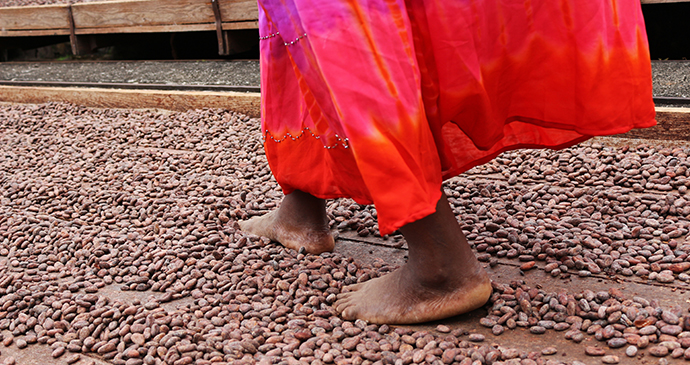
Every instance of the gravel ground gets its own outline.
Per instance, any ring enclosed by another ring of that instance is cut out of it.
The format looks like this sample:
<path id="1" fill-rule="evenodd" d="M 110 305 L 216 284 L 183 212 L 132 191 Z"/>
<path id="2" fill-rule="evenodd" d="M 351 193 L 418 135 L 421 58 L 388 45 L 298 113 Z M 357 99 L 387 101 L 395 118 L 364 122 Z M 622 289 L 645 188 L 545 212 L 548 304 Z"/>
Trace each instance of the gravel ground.
<path id="1" fill-rule="evenodd" d="M 303 255 L 238 230 L 235 222 L 276 209 L 282 196 L 265 160 L 257 120 L 219 109 L 182 112 L 90 109 L 67 104 L 38 105 L 0 104 L 0 327 L 3 344 L 23 348 L 34 343 L 50 344 L 55 358 L 71 360 L 94 355 L 115 364 L 210 364 L 214 362 L 307 363 L 462 363 L 559 364 L 554 347 L 535 352 L 492 345 L 489 337 L 440 324 L 431 331 L 340 320 L 330 306 L 343 286 L 373 278 L 396 268 L 382 259 L 364 264 L 339 254 Z M 510 152 L 445 183 L 444 189 L 479 259 L 492 267 L 505 258 L 518 262 L 523 272 L 540 267 L 554 277 L 634 278 L 663 286 L 689 282 L 690 162 L 688 147 L 605 147 L 595 141 L 561 151 L 523 150 Z M 626 357 L 690 358 L 690 318 L 684 301 L 665 307 L 643 294 L 627 297 L 615 286 L 606 291 L 548 291 L 513 278 L 506 282 L 495 281 L 493 295 L 480 322 L 496 336 L 524 328 L 530 337 L 550 333 L 565 337 L 605 364 L 622 360 L 608 351 L 626 346 Z M 374 209 L 342 198 L 328 203 L 331 228 L 365 238 L 378 236 Z M 124 291 L 149 293 L 145 300 L 128 302 L 104 295 L 103 288 L 114 285 Z M 406 247 L 401 235 L 380 238 L 387 246 Z M 493 182 L 475 182 L 475 177 L 494 178 Z"/>
<path id="2" fill-rule="evenodd" d="M 41 63 L 0 63 L 0 80 L 27 81 L 101 82 L 132 83 L 214 85 L 238 85 L 259 86 L 259 67 L 257 59 L 246 61 L 174 61 L 158 62 L 153 61 L 139 62 L 75 62 Z M 690 97 L 690 61 L 652 61 L 654 96 Z"/>
<path id="3" fill-rule="evenodd" d="M 690 97 L 690 61 L 652 61 L 653 80 L 654 96 L 683 97 Z"/>
<path id="4" fill-rule="evenodd" d="M 0 63 L 0 80 L 21 81 L 96 82 L 121 83 L 209 85 L 229 85 L 258 86 L 260 82 L 259 77 L 259 63 L 256 59 L 239 61 L 166 61 L 158 62 L 154 61 L 132 62 L 122 61 L 86 62 L 72 62 Z"/>

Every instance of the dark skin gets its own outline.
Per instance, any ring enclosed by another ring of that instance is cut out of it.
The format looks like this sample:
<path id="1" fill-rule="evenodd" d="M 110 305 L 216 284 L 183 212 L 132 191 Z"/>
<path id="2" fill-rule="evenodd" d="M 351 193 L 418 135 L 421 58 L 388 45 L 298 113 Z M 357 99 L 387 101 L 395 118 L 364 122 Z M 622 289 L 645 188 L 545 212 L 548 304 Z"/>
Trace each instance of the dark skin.
<path id="1" fill-rule="evenodd" d="M 325 200 L 319 199 L 301 191 L 295 191 L 285 196 L 279 208 L 263 216 L 240 222 L 241 229 L 248 232 L 267 237 L 274 241 L 281 243 L 285 247 L 297 250 L 304 247 L 308 253 L 317 254 L 333 251 L 334 241 L 329 229 Z"/>
<path id="2" fill-rule="evenodd" d="M 476 259 L 444 195 L 437 204 L 435 213 L 399 228 L 408 243 L 409 257 L 407 263 L 388 275 L 346 287 L 334 305 L 343 318 L 350 320 L 362 319 L 372 323 L 405 324 L 418 323 L 442 319 L 465 313 L 480 307 L 488 300 L 492 290 L 488 276 Z M 251 233 L 265 236 L 290 248 L 298 250 L 303 246 L 307 252 L 316 254 L 333 250 L 334 242 L 328 228 L 325 201 L 300 191 L 295 191 L 285 197 L 279 209 L 264 216 L 240 223 L 242 229 Z"/>

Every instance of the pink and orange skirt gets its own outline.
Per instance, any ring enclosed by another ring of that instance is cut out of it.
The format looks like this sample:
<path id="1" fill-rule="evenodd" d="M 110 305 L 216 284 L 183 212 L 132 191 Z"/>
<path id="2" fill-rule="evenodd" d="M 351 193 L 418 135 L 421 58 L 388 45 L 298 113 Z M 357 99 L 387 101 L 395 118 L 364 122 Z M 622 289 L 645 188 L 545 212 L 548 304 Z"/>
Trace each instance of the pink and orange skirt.
<path id="1" fill-rule="evenodd" d="M 259 0 L 261 48 L 262 127 L 265 138 L 265 150 L 273 173 L 286 194 L 298 189 L 324 199 L 349 197 L 362 204 L 376 204 L 380 233 L 387 234 L 402 226 L 433 213 L 441 192 L 442 181 L 492 159 L 503 151 L 520 148 L 564 148 L 594 136 L 623 133 L 631 129 L 655 125 L 649 50 L 639 0 L 280 0 Z"/>

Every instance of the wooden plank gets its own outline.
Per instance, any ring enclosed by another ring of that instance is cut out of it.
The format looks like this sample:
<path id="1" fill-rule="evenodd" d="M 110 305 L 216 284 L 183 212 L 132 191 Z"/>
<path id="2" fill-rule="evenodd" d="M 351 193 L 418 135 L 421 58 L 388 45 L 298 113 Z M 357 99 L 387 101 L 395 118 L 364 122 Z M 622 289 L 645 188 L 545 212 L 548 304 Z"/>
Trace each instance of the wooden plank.
<path id="1" fill-rule="evenodd" d="M 258 8 L 257 1 L 253 0 L 220 0 L 219 4 L 222 18 L 225 26 L 225 22 L 244 21 L 250 20 L 254 21 L 258 20 Z"/>
<path id="2" fill-rule="evenodd" d="M 194 24 L 214 23 L 215 20 L 210 0 L 167 0 L 163 1 L 141 0 L 129 0 L 127 1 L 114 1 L 91 3 L 82 3 L 73 5 L 75 23 L 78 28 L 105 28 L 143 26 Z M 221 8 L 223 22 L 258 20 L 258 11 L 255 2 L 253 12 L 248 0 L 227 0 L 225 4 L 225 11 Z"/>
<path id="3" fill-rule="evenodd" d="M 215 31 L 215 24 L 211 23 L 206 24 L 167 25 L 151 26 L 117 27 L 101 28 L 79 28 L 75 31 L 77 35 L 96 34 L 127 33 L 152 33 L 175 32 L 209 31 Z M 223 30 L 229 30 L 252 29 L 258 29 L 258 21 L 246 21 L 244 22 L 223 23 Z"/>
<path id="4" fill-rule="evenodd" d="M 44 6 L 33 6 L 11 7 L 0 8 L 0 34 L 5 35 L 3 33 L 18 30 L 35 30 L 58 29 L 69 29 L 69 24 L 66 5 L 46 5 Z"/>
<path id="5" fill-rule="evenodd" d="M 210 0 L 123 0 L 117 1 L 79 3 L 72 6 L 77 34 L 138 33 L 202 31 L 215 30 L 215 21 Z M 0 36 L 14 37 L 28 36 L 63 35 L 70 33 L 67 5 L 47 5 L 42 6 L 7 7 L 0 9 Z M 258 12 L 256 0 L 221 0 L 219 4 L 223 21 L 222 25 L 224 30 L 243 29 L 258 29 Z"/>
<path id="6" fill-rule="evenodd" d="M 0 30 L 0 37 L 14 37 L 37 36 L 42 36 L 65 35 L 69 35 L 70 33 L 69 29 L 48 29 L 44 30 L 18 30 L 6 31 Z"/>
<path id="7" fill-rule="evenodd" d="M 35 87 L 0 86 L 0 101 L 6 102 L 23 103 L 67 102 L 92 107 L 115 108 L 156 108 L 179 111 L 203 108 L 220 108 L 236 111 L 252 117 L 260 117 L 260 93 L 224 92 L 206 92 L 143 90 L 120 90 L 89 88 Z"/>
<path id="8" fill-rule="evenodd" d="M 187 24 L 189 25 L 153 26 L 124 27 L 116 28 L 97 28 L 75 29 L 77 35 L 100 34 L 123 33 L 148 33 L 209 31 L 215 30 L 215 24 Z M 46 36 L 61 35 L 70 35 L 69 29 L 51 29 L 49 30 L 27 30 L 5 31 L 0 30 L 0 37 Z M 223 23 L 223 30 L 258 29 L 258 21 L 246 21 L 240 22 Z"/>
<path id="9" fill-rule="evenodd" d="M 656 110 L 657 115 L 662 114 L 675 114 L 686 115 L 686 117 L 690 117 L 690 108 L 678 107 L 655 107 L 655 112 Z"/>
<path id="10" fill-rule="evenodd" d="M 258 29 L 258 21 L 243 21 L 241 22 L 234 22 L 226 23 L 228 22 L 223 22 L 223 29 L 226 30 L 230 30 L 251 29 Z"/>
<path id="11" fill-rule="evenodd" d="M 100 28 L 78 28 L 74 31 L 77 35 L 98 34 L 134 33 L 153 33 L 176 32 L 210 31 L 215 30 L 215 25 L 211 23 L 205 24 L 170 25 L 146 26 L 114 27 Z"/>
<path id="12" fill-rule="evenodd" d="M 139 0 L 115 1 L 73 4 L 73 8 L 75 23 L 78 28 L 105 28 L 164 25 L 210 23 L 214 21 L 213 14 L 210 4 L 206 4 L 204 0 L 171 0 L 161 1 Z"/>

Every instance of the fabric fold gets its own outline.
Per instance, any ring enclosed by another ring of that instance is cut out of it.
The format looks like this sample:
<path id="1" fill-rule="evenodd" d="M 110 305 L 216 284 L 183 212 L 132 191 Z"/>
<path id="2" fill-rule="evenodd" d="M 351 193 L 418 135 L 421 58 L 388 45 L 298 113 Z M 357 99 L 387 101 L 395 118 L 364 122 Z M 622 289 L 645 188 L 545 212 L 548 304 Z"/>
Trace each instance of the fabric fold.
<path id="1" fill-rule="evenodd" d="M 517 148 L 564 148 L 595 135 L 615 134 L 654 125 L 650 58 L 639 0 L 598 0 L 580 3 L 573 0 L 407 0 L 260 0 L 262 119 L 266 153 L 274 175 L 286 194 L 298 189 L 322 198 L 349 197 L 362 204 L 376 204 L 381 235 L 433 213 L 440 195 L 442 181 L 490 160 L 501 152 Z"/>

